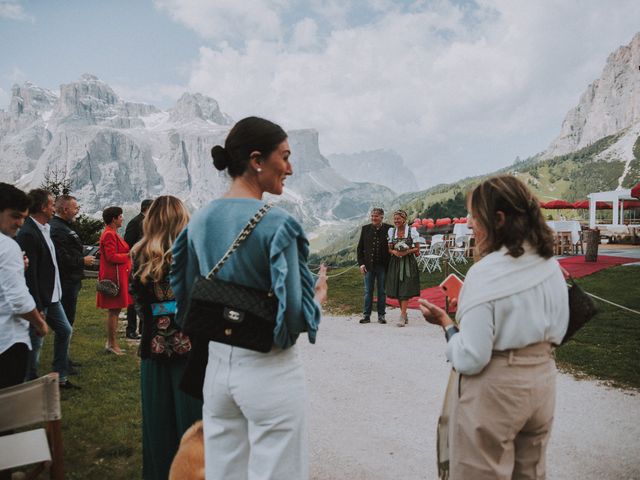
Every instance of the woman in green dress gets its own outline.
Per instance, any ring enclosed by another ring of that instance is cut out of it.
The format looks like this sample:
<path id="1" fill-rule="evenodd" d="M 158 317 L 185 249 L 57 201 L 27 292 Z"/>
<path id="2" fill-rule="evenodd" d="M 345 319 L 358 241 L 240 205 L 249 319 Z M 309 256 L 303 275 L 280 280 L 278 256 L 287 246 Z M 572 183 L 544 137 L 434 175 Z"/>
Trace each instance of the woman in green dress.
<path id="1" fill-rule="evenodd" d="M 403 210 L 397 210 L 393 216 L 395 227 L 390 228 L 388 233 L 389 251 L 391 256 L 386 277 L 385 291 L 388 297 L 398 299 L 401 312 L 400 320 L 397 324 L 398 327 L 403 327 L 408 323 L 407 308 L 410 298 L 420 295 L 420 282 L 417 261 L 415 256 L 419 251 L 420 236 L 415 228 L 407 225 L 407 213 Z"/>
<path id="2" fill-rule="evenodd" d="M 131 289 L 142 317 L 142 336 L 140 344 L 143 464 L 142 479 L 147 480 L 167 480 L 170 466 L 184 432 L 196 421 L 202 419 L 202 403 L 179 390 L 178 386 L 186 366 L 188 353 L 191 349 L 191 342 L 188 336 L 181 331 L 175 320 L 176 306 L 174 294 L 169 283 L 169 270 L 172 258 L 172 247 L 176 238 L 189 222 L 189 214 L 181 200 L 172 196 L 160 196 L 153 202 L 146 215 L 143 224 L 143 238 L 133 247 L 134 273 Z"/>

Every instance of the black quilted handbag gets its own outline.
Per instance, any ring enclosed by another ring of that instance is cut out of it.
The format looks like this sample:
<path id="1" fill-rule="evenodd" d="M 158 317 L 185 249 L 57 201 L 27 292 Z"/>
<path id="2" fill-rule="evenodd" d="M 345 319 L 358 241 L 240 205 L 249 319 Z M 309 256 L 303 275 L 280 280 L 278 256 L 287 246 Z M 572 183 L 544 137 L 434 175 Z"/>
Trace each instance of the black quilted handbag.
<path id="1" fill-rule="evenodd" d="M 271 206 L 266 204 L 254 216 L 238 236 L 222 258 L 206 277 L 198 276 L 192 287 L 185 314 L 183 331 L 192 338 L 217 342 L 265 353 L 271 350 L 273 342 L 273 334 L 278 306 L 278 301 L 273 293 L 217 279 L 215 275 L 230 256 L 248 236 Z"/>
<path id="2" fill-rule="evenodd" d="M 561 344 L 568 342 L 576 332 L 580 329 L 597 313 L 597 307 L 591 298 L 575 282 L 573 278 L 569 278 L 569 292 L 568 290 L 570 318 L 567 331 L 563 339 Z"/>

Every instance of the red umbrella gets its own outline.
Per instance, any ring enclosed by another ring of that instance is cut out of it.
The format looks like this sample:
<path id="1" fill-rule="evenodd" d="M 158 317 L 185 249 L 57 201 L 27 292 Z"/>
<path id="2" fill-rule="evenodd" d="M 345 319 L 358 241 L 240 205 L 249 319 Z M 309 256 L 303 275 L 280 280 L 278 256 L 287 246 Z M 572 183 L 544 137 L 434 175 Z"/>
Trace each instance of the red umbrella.
<path id="1" fill-rule="evenodd" d="M 632 187 L 631 192 L 631 196 L 640 199 L 640 184 L 639 182 L 636 186 Z"/>
<path id="2" fill-rule="evenodd" d="M 640 208 L 640 200 L 624 200 L 623 203 L 625 209 L 628 208 Z"/>
<path id="3" fill-rule="evenodd" d="M 546 203 L 544 207 L 542 208 L 551 209 L 574 209 L 573 204 L 563 200 L 553 200 L 551 201 Z"/>
<path id="4" fill-rule="evenodd" d="M 577 201 L 573 203 L 573 208 L 578 209 L 589 209 L 590 207 L 589 202 L 588 200 L 584 200 L 582 201 Z"/>

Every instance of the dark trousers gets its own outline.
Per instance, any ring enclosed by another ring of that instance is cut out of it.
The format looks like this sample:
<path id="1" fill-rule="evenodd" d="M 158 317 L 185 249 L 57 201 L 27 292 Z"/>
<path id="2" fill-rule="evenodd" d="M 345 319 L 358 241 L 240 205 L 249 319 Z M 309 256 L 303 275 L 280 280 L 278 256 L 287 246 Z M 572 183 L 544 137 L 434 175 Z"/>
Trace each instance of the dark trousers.
<path id="1" fill-rule="evenodd" d="M 69 322 L 73 327 L 75 319 L 77 302 L 77 301 L 81 285 L 81 281 L 77 281 L 75 282 L 64 282 L 61 284 L 62 288 L 62 294 L 61 303 Z"/>
<path id="2" fill-rule="evenodd" d="M 138 329 L 138 323 L 137 312 L 134 304 L 127 307 L 127 321 L 126 334 L 133 334 L 137 333 Z"/>
<path id="3" fill-rule="evenodd" d="M 19 384 L 24 382 L 26 374 L 28 361 L 29 347 L 24 343 L 14 343 L 11 347 L 0 354 L 0 389 Z"/>
<path id="4" fill-rule="evenodd" d="M 376 308 L 378 316 L 384 316 L 386 311 L 386 300 L 385 285 L 386 267 L 383 265 L 375 264 L 372 269 L 367 271 L 364 278 L 364 309 L 363 313 L 365 317 L 369 317 L 372 311 L 374 284 L 377 286 L 377 304 Z"/>

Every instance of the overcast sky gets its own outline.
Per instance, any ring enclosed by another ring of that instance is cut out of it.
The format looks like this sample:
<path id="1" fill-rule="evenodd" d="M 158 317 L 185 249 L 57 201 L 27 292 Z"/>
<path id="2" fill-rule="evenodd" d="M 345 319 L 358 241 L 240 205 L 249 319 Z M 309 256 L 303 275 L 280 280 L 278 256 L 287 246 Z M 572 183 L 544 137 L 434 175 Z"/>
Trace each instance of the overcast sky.
<path id="1" fill-rule="evenodd" d="M 224 111 L 236 119 L 255 114 L 277 121 L 286 129 L 315 128 L 320 132 L 320 149 L 325 155 L 388 148 L 401 154 L 422 187 L 500 168 L 545 149 L 559 132 L 563 118 L 589 83 L 598 78 L 610 53 L 629 42 L 640 27 L 640 0 L 481 0 L 477 1 L 309 0 L 124 0 L 0 1 L 0 108 L 7 108 L 12 84 L 28 81 L 57 92 L 60 84 L 77 80 L 82 73 L 93 73 L 113 87 L 117 94 L 127 101 L 143 101 L 168 109 L 184 91 L 199 92 L 215 97 Z"/>

